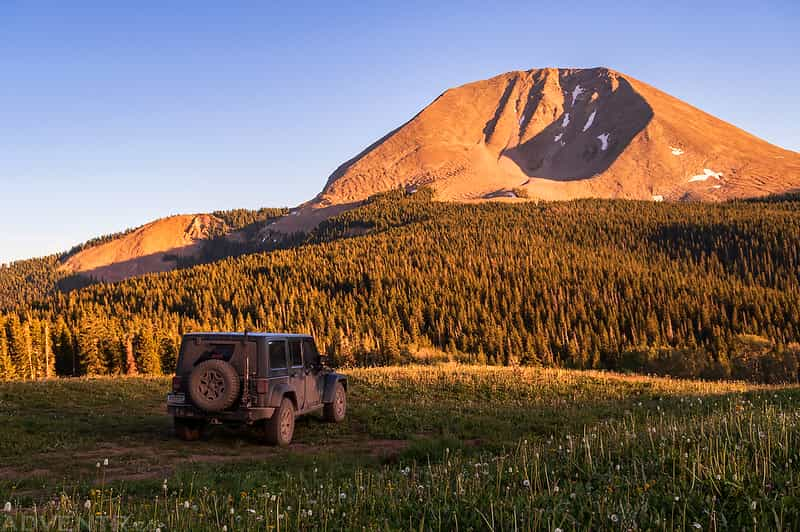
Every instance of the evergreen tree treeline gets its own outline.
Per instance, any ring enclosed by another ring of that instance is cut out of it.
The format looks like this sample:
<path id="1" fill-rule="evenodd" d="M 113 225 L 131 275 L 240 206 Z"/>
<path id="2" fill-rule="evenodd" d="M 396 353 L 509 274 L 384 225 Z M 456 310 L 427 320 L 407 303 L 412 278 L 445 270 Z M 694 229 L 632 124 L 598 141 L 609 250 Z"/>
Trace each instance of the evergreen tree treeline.
<path id="1" fill-rule="evenodd" d="M 322 224 L 303 244 L 282 250 L 252 254 L 161 274 L 153 274 L 115 284 L 99 284 L 66 293 L 55 291 L 36 304 L 18 306 L 0 317 L 0 377 L 37 378 L 52 374 L 165 373 L 174 367 L 181 333 L 193 330 L 275 330 L 313 333 L 323 348 L 340 360 L 368 363 L 397 362 L 407 346 L 431 346 L 472 361 L 499 364 L 539 364 L 586 368 L 634 369 L 688 376 L 745 378 L 770 382 L 797 381 L 800 329 L 800 203 L 795 198 L 715 204 L 656 204 L 647 202 L 588 200 L 561 203 L 464 205 L 432 202 L 425 190 L 413 195 L 390 192 Z"/>

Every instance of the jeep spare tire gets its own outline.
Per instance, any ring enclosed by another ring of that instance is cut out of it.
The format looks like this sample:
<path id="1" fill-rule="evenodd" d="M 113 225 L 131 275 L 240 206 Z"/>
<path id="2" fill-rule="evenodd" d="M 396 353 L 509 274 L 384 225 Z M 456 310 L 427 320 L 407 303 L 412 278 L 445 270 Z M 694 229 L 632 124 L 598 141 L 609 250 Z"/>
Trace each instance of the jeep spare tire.
<path id="1" fill-rule="evenodd" d="M 204 361 L 197 365 L 190 374 L 189 383 L 189 394 L 193 403 L 202 410 L 209 412 L 219 412 L 230 408 L 238 398 L 241 388 L 239 377 L 235 368 L 225 360 L 213 359 Z"/>

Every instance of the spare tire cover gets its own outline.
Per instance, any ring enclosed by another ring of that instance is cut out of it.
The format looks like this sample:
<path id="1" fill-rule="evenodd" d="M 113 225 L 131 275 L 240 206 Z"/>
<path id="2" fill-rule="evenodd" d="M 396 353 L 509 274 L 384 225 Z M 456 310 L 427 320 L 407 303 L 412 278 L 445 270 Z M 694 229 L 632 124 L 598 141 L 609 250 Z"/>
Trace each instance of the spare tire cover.
<path id="1" fill-rule="evenodd" d="M 238 374 L 234 367 L 224 360 L 213 359 L 204 361 L 197 365 L 190 374 L 189 383 L 189 394 L 192 401 L 197 407 L 209 412 L 219 412 L 231 407 L 238 398 L 241 388 Z"/>

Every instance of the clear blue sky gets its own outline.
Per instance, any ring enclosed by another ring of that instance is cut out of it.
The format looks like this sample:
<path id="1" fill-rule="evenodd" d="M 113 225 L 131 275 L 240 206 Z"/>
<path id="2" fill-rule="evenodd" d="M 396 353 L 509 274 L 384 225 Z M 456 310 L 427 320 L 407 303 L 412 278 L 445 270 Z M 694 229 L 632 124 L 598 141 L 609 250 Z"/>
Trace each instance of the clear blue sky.
<path id="1" fill-rule="evenodd" d="M 511 70 L 547 66 L 609 66 L 647 82 L 783 147 L 800 150 L 800 8 L 797 1 L 730 2 L 469 2 L 323 2 L 241 1 L 0 1 L 0 262 L 61 251 L 92 236 L 113 232 L 170 214 L 240 207 L 295 205 L 316 195 L 333 169 L 425 106 L 446 88 Z"/>

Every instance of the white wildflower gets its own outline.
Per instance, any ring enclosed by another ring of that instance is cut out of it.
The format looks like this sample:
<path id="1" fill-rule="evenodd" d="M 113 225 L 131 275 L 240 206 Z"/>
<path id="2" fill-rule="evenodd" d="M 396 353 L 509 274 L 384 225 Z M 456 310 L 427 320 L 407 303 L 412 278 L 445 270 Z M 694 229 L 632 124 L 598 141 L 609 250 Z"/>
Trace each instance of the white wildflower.
<path id="1" fill-rule="evenodd" d="M 531 484 L 529 480 L 527 479 L 526 478 L 523 482 L 523 486 L 527 488 L 529 488 Z"/>
<path id="2" fill-rule="evenodd" d="M 757 502 L 756 501 L 752 501 L 750 506 L 752 510 L 756 510 L 757 506 Z"/>
<path id="3" fill-rule="evenodd" d="M 98 461 L 96 464 L 96 468 L 100 468 L 101 467 L 101 463 Z"/>
<path id="4" fill-rule="evenodd" d="M 190 503 L 187 499 L 184 503 L 184 507 L 185 509 L 189 509 L 190 507 Z"/>
<path id="5" fill-rule="evenodd" d="M 4 512 L 9 513 L 12 511 L 12 503 L 9 501 L 5 503 L 4 508 Z"/>
<path id="6" fill-rule="evenodd" d="M 343 492 L 342 491 L 339 495 L 339 499 L 342 500 L 346 499 L 347 495 Z"/>
<path id="7" fill-rule="evenodd" d="M 90 500 L 88 499 L 87 499 L 84 504 L 84 508 L 88 510 L 89 509 L 90 509 L 92 504 Z"/>
<path id="8" fill-rule="evenodd" d="M 610 517 L 611 521 L 615 523 L 618 522 L 618 516 L 616 514 L 612 514 Z"/>
<path id="9" fill-rule="evenodd" d="M 108 466 L 109 464 L 109 459 L 107 458 L 105 458 L 103 462 L 103 466 Z"/>
<path id="10" fill-rule="evenodd" d="M 701 526 L 698 522 L 694 522 L 692 526 L 696 529 L 698 530 L 702 529 L 702 524 Z"/>
<path id="11" fill-rule="evenodd" d="M 230 508 L 229 512 L 232 516 L 235 512 L 233 508 Z"/>

